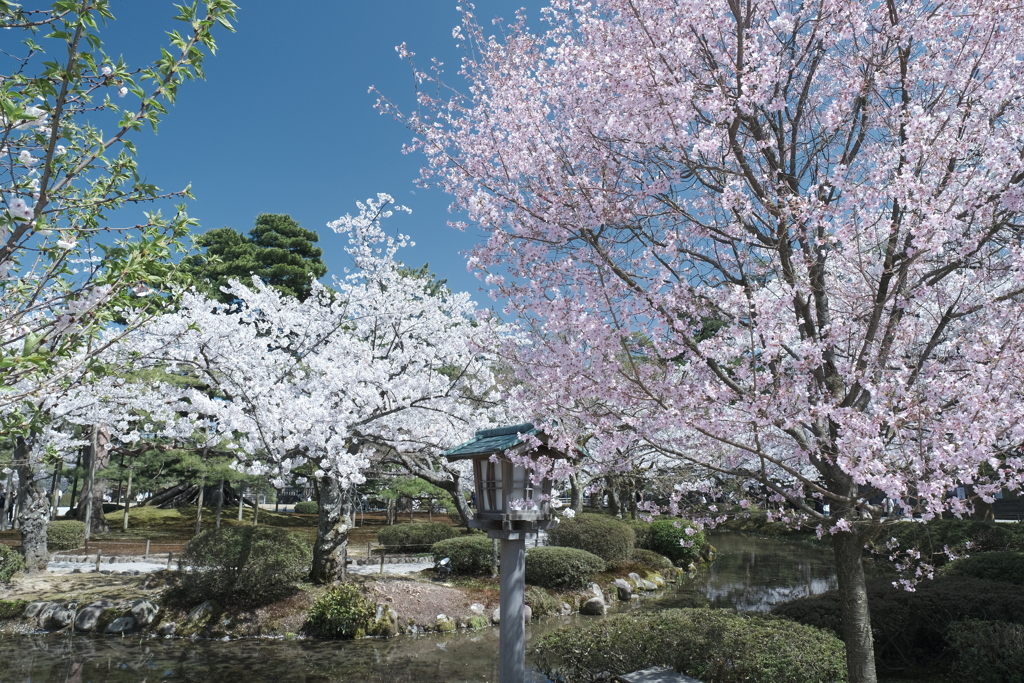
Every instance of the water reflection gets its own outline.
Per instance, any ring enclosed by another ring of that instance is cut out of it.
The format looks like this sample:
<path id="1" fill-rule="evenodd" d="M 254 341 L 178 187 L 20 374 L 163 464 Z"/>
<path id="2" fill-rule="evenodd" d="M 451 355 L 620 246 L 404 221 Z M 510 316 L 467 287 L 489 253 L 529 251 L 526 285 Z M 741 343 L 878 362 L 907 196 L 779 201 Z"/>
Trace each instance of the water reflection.
<path id="1" fill-rule="evenodd" d="M 0 640 L 0 683 L 153 683 L 160 681 L 180 683 L 228 683 L 233 681 L 284 683 L 473 683 L 497 682 L 497 628 L 468 633 L 339 642 L 240 640 L 226 642 L 55 636 L 9 637 Z M 836 588 L 829 551 L 801 544 L 733 535 L 714 535 L 711 540 L 720 553 L 715 563 L 658 600 L 646 600 L 636 608 L 646 610 L 701 605 L 764 611 L 783 601 Z M 529 640 L 575 620 L 594 618 L 577 616 L 534 622 L 526 631 Z M 528 675 L 529 683 L 542 683 L 547 679 L 533 670 Z"/>

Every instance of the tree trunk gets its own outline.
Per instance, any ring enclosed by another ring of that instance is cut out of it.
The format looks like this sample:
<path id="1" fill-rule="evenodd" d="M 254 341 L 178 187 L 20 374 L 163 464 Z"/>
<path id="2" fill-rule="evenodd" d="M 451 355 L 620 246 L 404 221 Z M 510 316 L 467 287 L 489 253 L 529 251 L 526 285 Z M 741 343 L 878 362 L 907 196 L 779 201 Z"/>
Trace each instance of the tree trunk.
<path id="1" fill-rule="evenodd" d="M 8 524 L 15 497 L 15 493 L 13 489 L 14 481 L 14 468 L 8 474 L 5 492 L 2 520 L 0 518 L 0 530 L 6 531 L 8 528 Z"/>
<path id="2" fill-rule="evenodd" d="M 51 502 L 51 507 L 50 518 L 56 518 L 58 510 L 59 502 L 58 487 L 59 479 L 62 468 L 63 461 L 61 458 L 55 466 L 49 495 Z"/>
<path id="3" fill-rule="evenodd" d="M 238 522 L 243 520 L 244 503 L 245 482 L 240 482 L 239 495 Z"/>
<path id="4" fill-rule="evenodd" d="M 82 463 L 83 454 L 85 447 L 79 449 L 75 465 L 72 487 L 69 500 L 69 509 L 68 514 L 77 518 L 77 511 L 76 500 L 78 492 L 79 474 Z"/>
<path id="5" fill-rule="evenodd" d="M 128 473 L 127 488 L 125 495 L 125 503 L 123 511 L 122 531 L 128 531 L 130 506 L 132 490 L 133 468 L 133 462 L 130 462 Z"/>
<path id="6" fill-rule="evenodd" d="M 195 534 L 199 534 L 201 531 L 202 514 L 204 494 L 204 486 L 200 484 L 199 488 L 195 530 Z"/>
<path id="7" fill-rule="evenodd" d="M 109 432 L 104 428 L 97 426 L 95 430 L 95 436 L 86 452 L 87 459 L 86 463 L 89 469 L 90 477 L 86 490 L 81 497 L 76 518 L 84 521 L 87 517 L 90 521 L 90 534 L 104 533 L 109 530 L 103 511 L 103 496 L 106 486 L 105 480 L 95 478 L 95 474 L 109 465 Z"/>
<path id="8" fill-rule="evenodd" d="M 862 558 L 864 540 L 856 532 L 838 532 L 832 537 L 839 587 L 843 636 L 846 647 L 849 683 L 873 683 L 877 681 L 869 607 Z"/>
<path id="9" fill-rule="evenodd" d="M 570 508 L 577 514 L 581 514 L 583 507 L 583 490 L 579 483 L 579 478 L 578 474 L 574 473 L 569 475 L 570 495 Z"/>
<path id="10" fill-rule="evenodd" d="M 608 488 L 609 508 L 609 512 L 613 517 L 622 518 L 622 508 L 620 498 L 620 490 L 618 486 L 613 485 Z"/>
<path id="11" fill-rule="evenodd" d="M 224 485 L 225 481 L 221 478 L 218 492 L 216 506 L 215 528 L 220 530 L 223 505 L 225 496 Z"/>
<path id="12" fill-rule="evenodd" d="M 317 537 L 314 546 L 311 579 L 314 583 L 326 584 L 345 579 L 348 534 L 352 524 L 351 500 L 337 480 L 332 477 L 326 476 L 319 479 L 319 504 Z"/>
<path id="13" fill-rule="evenodd" d="M 34 473 L 28 459 L 28 451 L 24 439 L 18 437 L 13 458 L 18 462 L 19 490 L 23 501 L 19 515 L 19 525 L 21 530 L 22 550 L 26 566 L 26 572 L 30 574 L 38 574 L 46 571 L 49 558 L 46 529 L 49 514 L 49 500 L 45 489 L 34 480 Z"/>

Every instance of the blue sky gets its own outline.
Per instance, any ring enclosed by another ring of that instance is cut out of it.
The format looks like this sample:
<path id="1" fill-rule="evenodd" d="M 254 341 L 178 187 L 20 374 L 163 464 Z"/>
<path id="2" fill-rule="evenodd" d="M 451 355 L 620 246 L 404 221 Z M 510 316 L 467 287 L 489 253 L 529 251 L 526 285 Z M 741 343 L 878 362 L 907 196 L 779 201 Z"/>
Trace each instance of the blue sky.
<path id="1" fill-rule="evenodd" d="M 418 245 L 402 257 L 411 266 L 426 263 L 454 289 L 471 291 L 480 304 L 492 304 L 478 291 L 479 282 L 466 271 L 462 252 L 480 238 L 474 230 L 461 233 L 447 226 L 449 198 L 439 190 L 414 187 L 422 157 L 400 153 L 410 134 L 401 124 L 375 111 L 371 84 L 393 100 L 409 106 L 414 94 L 411 70 L 393 49 L 403 41 L 417 54 L 417 63 L 425 67 L 433 56 L 443 61 L 451 80 L 456 80 L 460 54 L 450 33 L 460 20 L 455 0 L 373 0 L 365 3 L 340 0 L 236 0 L 240 6 L 235 33 L 219 32 L 217 56 L 206 60 L 206 81 L 186 84 L 156 134 L 137 135 L 140 172 L 164 190 L 179 189 L 190 183 L 197 200 L 189 203 L 189 213 L 200 220 L 201 230 L 229 226 L 246 233 L 259 213 L 288 213 L 308 229 L 317 230 L 331 275 L 345 267 L 344 239 L 330 231 L 324 224 L 355 210 L 355 202 L 385 191 L 413 210 L 412 215 L 395 215 L 388 224 L 389 230 L 412 235 Z M 123 0 L 110 3 L 118 19 L 101 32 L 109 55 L 123 54 L 130 66 L 152 60 L 166 40 L 164 31 L 183 28 L 170 0 Z M 478 0 L 476 13 L 487 28 L 495 15 L 511 20 L 517 8 L 525 6 L 534 27 L 541 0 Z"/>

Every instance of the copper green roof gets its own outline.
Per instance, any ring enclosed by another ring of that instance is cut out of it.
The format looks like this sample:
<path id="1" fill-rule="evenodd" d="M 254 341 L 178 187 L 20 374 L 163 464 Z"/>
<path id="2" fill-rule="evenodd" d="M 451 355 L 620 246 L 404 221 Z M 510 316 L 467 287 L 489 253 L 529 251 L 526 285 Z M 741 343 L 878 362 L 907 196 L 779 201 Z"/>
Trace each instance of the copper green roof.
<path id="1" fill-rule="evenodd" d="M 490 455 L 496 453 L 501 453 L 524 442 L 518 435 L 535 435 L 539 433 L 532 423 L 525 423 L 517 425 L 483 430 L 478 430 L 475 437 L 469 441 L 445 452 L 444 456 L 450 459 L 458 459 L 481 455 Z"/>

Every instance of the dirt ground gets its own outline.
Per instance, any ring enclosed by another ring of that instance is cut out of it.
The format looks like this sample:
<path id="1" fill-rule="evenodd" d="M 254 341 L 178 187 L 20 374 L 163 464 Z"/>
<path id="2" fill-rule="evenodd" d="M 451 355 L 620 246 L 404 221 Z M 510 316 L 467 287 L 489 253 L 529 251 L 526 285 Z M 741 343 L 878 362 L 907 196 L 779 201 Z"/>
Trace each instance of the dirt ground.
<path id="1" fill-rule="evenodd" d="M 443 614 L 458 621 L 464 621 L 471 616 L 470 606 L 475 603 L 483 604 L 485 608 L 484 615 L 489 617 L 499 603 L 497 588 L 458 588 L 434 582 L 392 576 L 365 582 L 363 586 L 370 600 L 382 604 L 389 604 L 401 616 L 418 624 L 434 624 L 438 615 Z"/>
<path id="2" fill-rule="evenodd" d="M 102 599 L 115 600 L 158 594 L 166 585 L 165 571 L 142 575 L 106 574 L 91 573 L 73 574 L 45 574 L 16 578 L 9 584 L 0 584 L 0 600 L 13 600 L 18 599 L 32 601 L 40 600 L 89 602 Z"/>

